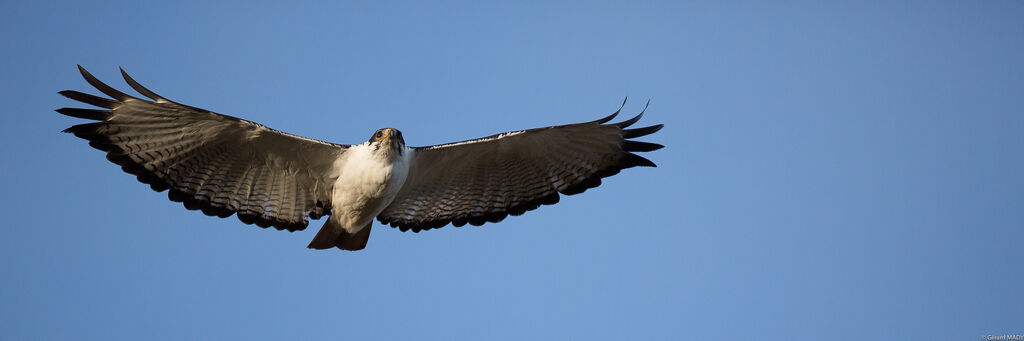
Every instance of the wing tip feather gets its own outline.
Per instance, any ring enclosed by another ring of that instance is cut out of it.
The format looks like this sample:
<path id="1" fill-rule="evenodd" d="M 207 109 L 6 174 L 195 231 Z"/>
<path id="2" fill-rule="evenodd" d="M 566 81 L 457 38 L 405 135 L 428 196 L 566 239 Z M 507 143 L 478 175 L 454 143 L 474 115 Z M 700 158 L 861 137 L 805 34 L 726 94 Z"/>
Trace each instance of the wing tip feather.
<path id="1" fill-rule="evenodd" d="M 70 99 L 103 108 L 112 109 L 117 105 L 117 101 L 112 100 L 76 91 L 72 90 L 64 90 L 57 93 Z"/>
<path id="2" fill-rule="evenodd" d="M 629 140 L 625 140 L 622 144 L 622 149 L 627 152 L 648 152 L 660 149 L 664 147 L 663 145 L 655 143 L 644 142 L 638 141 Z"/>
<path id="3" fill-rule="evenodd" d="M 131 77 L 123 68 L 119 67 L 122 76 L 128 85 L 138 92 L 146 97 L 151 99 L 155 101 L 166 100 L 154 92 L 143 86 Z"/>
<path id="4" fill-rule="evenodd" d="M 613 113 L 607 116 L 597 120 L 590 122 L 592 123 L 603 124 L 615 118 L 621 111 L 628 100 L 628 96 L 627 95 L 620 106 L 620 108 Z"/>
<path id="5" fill-rule="evenodd" d="M 658 167 L 655 163 L 641 156 L 631 153 L 627 153 L 620 164 L 622 169 L 630 168 L 638 166 L 647 167 Z"/>
<path id="6" fill-rule="evenodd" d="M 631 138 L 640 137 L 652 134 L 661 130 L 664 126 L 664 124 L 657 124 L 652 126 L 630 129 L 623 129 L 623 138 Z"/>
<path id="7" fill-rule="evenodd" d="M 120 91 L 104 83 L 94 76 L 82 66 L 78 64 L 78 69 L 87 82 L 98 90 L 119 101 L 125 101 L 131 99 L 135 99 L 134 97 Z"/>
<path id="8" fill-rule="evenodd" d="M 73 108 L 65 107 L 54 110 L 57 112 L 64 115 L 78 118 L 94 120 L 99 121 L 103 121 L 108 120 L 111 116 L 111 112 L 107 110 L 86 109 L 78 108 Z"/>

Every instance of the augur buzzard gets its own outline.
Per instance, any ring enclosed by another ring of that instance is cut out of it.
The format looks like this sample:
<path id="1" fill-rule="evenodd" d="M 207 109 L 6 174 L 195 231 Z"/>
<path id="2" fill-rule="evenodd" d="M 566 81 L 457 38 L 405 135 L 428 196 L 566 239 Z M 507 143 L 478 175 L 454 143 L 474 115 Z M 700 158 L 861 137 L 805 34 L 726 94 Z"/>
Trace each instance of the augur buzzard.
<path id="1" fill-rule="evenodd" d="M 558 202 L 560 194 L 573 195 L 601 184 L 601 179 L 633 166 L 656 166 L 653 162 L 631 152 L 649 152 L 664 146 L 631 139 L 660 131 L 662 124 L 628 130 L 644 113 L 619 123 L 608 123 L 623 109 L 596 121 L 502 133 L 468 141 L 423 147 L 407 147 L 399 129 L 386 128 L 375 131 L 367 142 L 353 145 L 334 144 L 277 131 L 257 123 L 170 101 L 143 87 L 121 69 L 125 82 L 149 100 L 137 98 L 105 85 L 79 65 L 80 72 L 87 82 L 112 99 L 70 90 L 61 91 L 60 95 L 104 109 L 60 108 L 59 114 L 97 121 L 76 125 L 64 130 L 89 141 L 90 146 L 106 152 L 106 158 L 156 191 L 169 190 L 169 199 L 211 216 L 226 217 L 235 214 L 243 223 L 292 231 L 305 229 L 311 219 L 329 216 L 308 247 L 315 249 L 361 250 L 367 243 L 373 218 L 404 231 L 421 231 L 448 225 L 480 225 Z"/>

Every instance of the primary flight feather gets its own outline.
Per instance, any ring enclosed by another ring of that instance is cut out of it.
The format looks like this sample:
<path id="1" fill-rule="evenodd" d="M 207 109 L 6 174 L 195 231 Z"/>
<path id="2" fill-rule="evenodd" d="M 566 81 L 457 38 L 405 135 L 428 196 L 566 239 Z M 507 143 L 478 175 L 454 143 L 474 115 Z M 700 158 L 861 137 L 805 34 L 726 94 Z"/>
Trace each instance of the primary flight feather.
<path id="1" fill-rule="evenodd" d="M 367 142 L 353 145 L 334 144 L 277 131 L 257 123 L 170 101 L 143 87 L 121 69 L 122 76 L 130 86 L 149 100 L 134 97 L 107 86 L 79 65 L 80 72 L 87 82 L 112 99 L 65 89 L 60 95 L 104 109 L 60 108 L 59 114 L 98 121 L 76 125 L 64 130 L 89 141 L 90 145 L 107 153 L 107 158 L 157 191 L 169 190 L 169 199 L 212 216 L 227 217 L 235 213 L 243 223 L 292 231 L 305 229 L 311 218 L 328 217 L 308 248 L 358 250 L 365 248 L 374 218 L 403 231 L 421 231 L 448 225 L 480 225 L 558 202 L 560 194 L 572 195 L 600 185 L 601 179 L 633 166 L 656 166 L 653 162 L 633 153 L 657 150 L 663 145 L 631 140 L 661 130 L 662 124 L 628 130 L 644 113 L 623 122 L 608 124 L 620 111 L 596 121 L 502 133 L 479 139 L 426 147 L 407 147 L 400 131 L 392 128 L 378 129 Z"/>

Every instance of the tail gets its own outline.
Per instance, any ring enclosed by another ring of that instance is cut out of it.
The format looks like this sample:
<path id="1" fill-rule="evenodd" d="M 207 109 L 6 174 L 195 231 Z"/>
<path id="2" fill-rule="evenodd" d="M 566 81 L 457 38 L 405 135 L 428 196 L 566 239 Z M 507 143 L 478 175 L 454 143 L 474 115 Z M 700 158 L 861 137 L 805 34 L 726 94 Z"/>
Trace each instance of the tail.
<path id="1" fill-rule="evenodd" d="M 369 237 L 372 225 L 372 221 L 354 234 L 349 233 L 334 219 L 329 216 L 326 222 L 308 246 L 308 248 L 321 250 L 335 247 L 345 250 L 356 251 L 365 248 Z"/>

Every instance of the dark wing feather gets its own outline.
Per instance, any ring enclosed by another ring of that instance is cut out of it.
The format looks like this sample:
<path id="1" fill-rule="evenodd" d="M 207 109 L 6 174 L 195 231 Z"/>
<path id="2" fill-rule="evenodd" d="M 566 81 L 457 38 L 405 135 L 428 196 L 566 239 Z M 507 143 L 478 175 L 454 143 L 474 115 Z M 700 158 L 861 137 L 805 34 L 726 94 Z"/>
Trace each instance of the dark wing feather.
<path id="1" fill-rule="evenodd" d="M 415 148 L 408 178 L 393 202 L 377 217 L 380 222 L 405 230 L 417 231 L 442 227 L 450 223 L 458 227 L 468 223 L 474 225 L 500 221 L 509 215 L 520 215 L 541 205 L 553 204 L 559 202 L 559 193 L 569 195 L 580 193 L 601 183 L 601 178 L 613 175 L 623 169 L 638 166 L 656 166 L 653 162 L 631 152 L 644 152 L 663 148 L 658 144 L 635 141 L 626 139 L 652 134 L 662 128 L 661 124 L 637 129 L 624 129 L 637 121 L 644 113 L 621 123 L 604 124 L 616 116 L 617 112 L 597 121 L 499 134 L 484 138 L 451 144 Z"/>
<path id="2" fill-rule="evenodd" d="M 169 101 L 142 86 L 122 71 L 125 80 L 134 89 L 152 101 L 132 97 L 103 83 L 79 66 L 82 75 L 88 82 L 113 100 L 69 90 L 59 92 L 68 98 L 107 109 L 60 108 L 57 112 L 69 116 L 100 121 L 72 126 L 64 131 L 90 141 L 91 146 L 107 152 L 107 158 L 157 191 L 169 190 L 169 198 L 192 210 L 200 210 L 207 215 L 225 217 L 236 213 L 242 222 L 292 231 L 305 229 L 309 216 L 315 219 L 330 213 L 331 190 L 335 179 L 330 176 L 332 163 L 349 147 L 300 137 L 274 130 L 256 123 Z"/>

